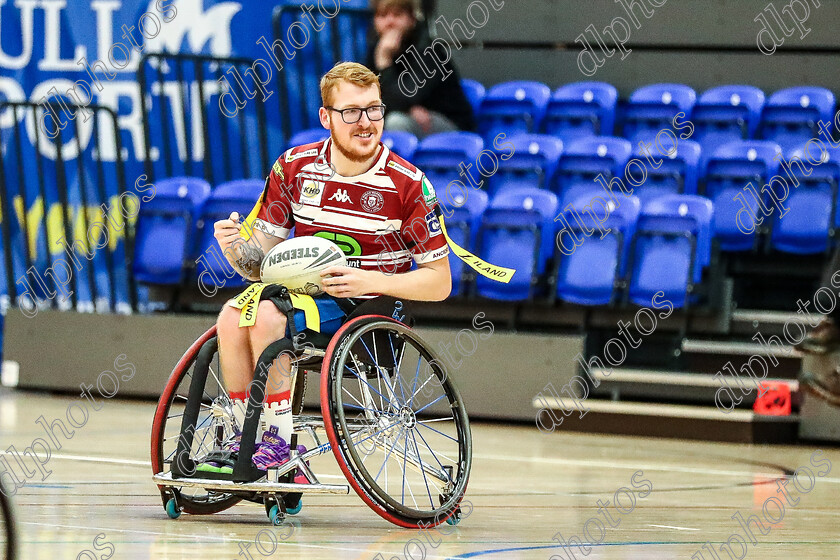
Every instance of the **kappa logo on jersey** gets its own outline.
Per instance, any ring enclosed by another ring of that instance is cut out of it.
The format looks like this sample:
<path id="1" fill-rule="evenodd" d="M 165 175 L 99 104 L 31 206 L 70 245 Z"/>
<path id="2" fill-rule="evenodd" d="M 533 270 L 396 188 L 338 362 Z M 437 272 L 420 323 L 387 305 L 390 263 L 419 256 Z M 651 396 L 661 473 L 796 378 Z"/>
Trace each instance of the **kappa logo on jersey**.
<path id="1" fill-rule="evenodd" d="M 274 265 L 283 261 L 285 261 L 291 258 L 315 258 L 319 256 L 320 248 L 316 247 L 309 248 L 301 248 L 293 250 L 287 250 L 271 256 L 268 265 Z"/>
<path id="2" fill-rule="evenodd" d="M 362 194 L 360 201 L 364 210 L 371 213 L 376 213 L 384 206 L 384 198 L 380 192 L 373 190 L 367 190 Z"/>
<path id="3" fill-rule="evenodd" d="M 428 213 L 425 217 L 426 222 L 430 233 L 430 238 L 441 234 L 442 233 L 440 224 L 439 220 L 434 211 Z"/>
<path id="4" fill-rule="evenodd" d="M 352 201 L 348 194 L 346 189 L 337 189 L 332 195 L 332 196 L 328 198 L 328 201 L 334 201 L 346 203 L 352 203 Z"/>
<path id="5" fill-rule="evenodd" d="M 302 184 L 300 190 L 301 192 L 300 203 L 310 205 L 320 206 L 324 188 L 324 183 L 319 181 L 305 180 Z"/>

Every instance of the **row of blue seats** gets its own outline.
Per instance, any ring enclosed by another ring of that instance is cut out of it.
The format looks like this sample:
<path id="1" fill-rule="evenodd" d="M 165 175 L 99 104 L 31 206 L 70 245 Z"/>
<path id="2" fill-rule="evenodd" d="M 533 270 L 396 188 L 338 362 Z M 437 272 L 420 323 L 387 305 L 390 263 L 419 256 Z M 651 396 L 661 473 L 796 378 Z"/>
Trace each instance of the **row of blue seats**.
<path id="1" fill-rule="evenodd" d="M 473 274 L 459 259 L 451 259 L 454 296 L 472 293 L 485 298 L 513 301 L 555 296 L 564 301 L 585 305 L 601 305 L 613 302 L 625 285 L 628 301 L 647 306 L 658 290 L 677 307 L 685 306 L 711 260 L 716 210 L 711 200 L 697 195 L 665 195 L 643 202 L 638 197 L 620 195 L 599 207 L 586 195 L 561 210 L 558 196 L 545 190 L 521 187 L 501 191 L 491 198 L 479 189 L 455 196 L 453 208 L 445 210 L 448 231 L 454 241 L 492 263 L 518 270 L 511 282 L 503 285 Z M 139 282 L 161 285 L 175 285 L 194 280 L 207 269 L 205 283 L 237 287 L 244 285 L 220 255 L 213 234 L 212 222 L 248 209 L 262 192 L 262 180 L 243 180 L 222 184 L 213 189 L 200 178 L 173 178 L 158 182 L 156 198 L 140 207 L 135 246 L 134 275 Z M 771 235 L 774 246 L 782 250 L 799 234 L 781 226 L 791 217 L 780 218 Z"/>
<path id="2" fill-rule="evenodd" d="M 579 82 L 561 86 L 552 94 L 547 84 L 531 81 L 514 81 L 498 84 L 486 91 L 480 83 L 463 79 L 462 84 L 477 116 L 480 134 L 489 140 L 502 131 L 509 136 L 517 132 L 542 133 L 553 135 L 567 142 L 580 137 L 618 134 L 630 140 L 634 147 L 641 140 L 648 141 L 662 129 L 674 129 L 673 122 L 675 115 L 683 113 L 677 124 L 691 120 L 695 129 L 692 138 L 706 148 L 739 139 L 762 139 L 774 141 L 789 150 L 819 135 L 819 120 L 827 124 L 827 130 L 831 131 L 835 112 L 835 96 L 831 91 L 820 87 L 792 87 L 775 92 L 767 100 L 761 89 L 746 85 L 726 85 L 709 89 L 699 96 L 688 85 L 665 83 L 648 85 L 635 90 L 624 104 L 620 104 L 616 88 L 605 82 Z"/>
<path id="3" fill-rule="evenodd" d="M 643 203 L 666 194 L 701 194 L 714 202 L 716 209 L 714 231 L 725 251 L 744 251 L 755 247 L 756 231 L 765 218 L 761 209 L 782 209 L 785 218 L 774 231 L 774 246 L 788 253 L 815 254 L 827 251 L 831 232 L 840 225 L 840 211 L 836 203 L 840 171 L 840 148 L 802 145 L 788 153 L 785 162 L 798 161 L 803 163 L 784 164 L 779 156 L 783 149 L 775 143 L 758 140 L 738 140 L 721 145 L 703 162 L 701 147 L 695 142 L 682 139 L 667 157 L 657 151 L 645 153 L 640 147 L 634 150 L 626 139 L 613 137 L 591 137 L 575 140 L 564 149 L 562 141 L 546 135 L 520 134 L 506 140 L 511 145 L 500 152 L 501 157 L 478 159 L 486 144 L 479 135 L 463 132 L 443 133 L 430 136 L 418 143 L 408 132 L 383 133 L 383 141 L 423 170 L 437 189 L 444 207 L 454 206 L 453 197 L 466 189 L 471 182 L 458 170 L 461 162 L 476 163 L 471 172 L 473 186 L 480 180 L 491 196 L 506 190 L 525 187 L 544 188 L 558 195 L 561 209 L 583 196 L 608 197 L 607 188 L 617 195 L 632 191 Z M 325 130 L 314 130 L 312 139 L 301 136 L 298 140 L 314 141 L 314 133 L 327 135 Z M 772 189 L 761 190 L 772 181 Z M 753 184 L 755 195 L 748 189 Z"/>

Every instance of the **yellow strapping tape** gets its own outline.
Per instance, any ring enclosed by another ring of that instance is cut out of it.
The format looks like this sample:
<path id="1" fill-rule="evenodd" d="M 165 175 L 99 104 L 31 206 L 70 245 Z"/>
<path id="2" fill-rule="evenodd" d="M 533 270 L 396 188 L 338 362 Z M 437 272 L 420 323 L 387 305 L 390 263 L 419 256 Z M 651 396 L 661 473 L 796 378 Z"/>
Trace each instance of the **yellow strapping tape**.
<path id="1" fill-rule="evenodd" d="M 233 307 L 241 310 L 238 326 L 243 327 L 251 326 L 255 324 L 261 293 L 269 284 L 261 283 L 255 283 L 250 286 L 228 304 Z M 310 329 L 316 332 L 320 332 L 320 314 L 314 299 L 310 296 L 289 293 L 293 307 L 304 312 L 306 324 L 306 328 Z"/>
<path id="2" fill-rule="evenodd" d="M 515 273 L 515 269 L 507 268 L 494 265 L 483 260 L 464 249 L 454 242 L 448 235 L 444 222 L 442 211 L 438 216 L 442 232 L 453 253 L 461 259 L 461 260 L 480 274 L 492 280 L 508 284 Z"/>
<path id="3" fill-rule="evenodd" d="M 305 315 L 306 328 L 320 333 L 320 314 L 314 299 L 308 295 L 290 294 L 292 303 L 295 308 L 303 311 Z"/>

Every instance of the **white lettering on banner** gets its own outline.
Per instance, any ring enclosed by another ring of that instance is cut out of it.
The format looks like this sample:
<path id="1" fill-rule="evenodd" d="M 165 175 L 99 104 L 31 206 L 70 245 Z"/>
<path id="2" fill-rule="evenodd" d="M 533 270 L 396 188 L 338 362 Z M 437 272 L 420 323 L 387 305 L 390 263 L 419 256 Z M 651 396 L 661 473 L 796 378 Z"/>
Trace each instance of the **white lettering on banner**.
<path id="1" fill-rule="evenodd" d="M 231 20 L 235 14 L 242 10 L 242 4 L 234 2 L 224 2 L 216 4 L 205 11 L 203 7 L 203 0 L 180 0 L 176 5 L 179 14 L 175 19 L 165 25 L 164 30 L 156 37 L 146 42 L 148 50 L 156 52 L 179 52 L 185 38 L 187 39 L 189 51 L 197 53 L 202 51 L 204 46 L 209 42 L 210 55 L 227 57 L 232 53 L 231 30 Z"/>
<path id="2" fill-rule="evenodd" d="M 20 55 L 16 56 L 11 56 L 2 51 L 2 41 L 0 41 L 0 67 L 11 69 L 21 69 L 28 65 L 31 59 L 33 47 L 33 31 L 34 23 L 33 16 L 35 7 L 38 5 L 38 0 L 18 0 L 14 5 L 20 9 L 20 25 L 22 32 L 21 43 L 22 41 L 22 51 Z M 6 0 L 0 0 L 0 12 L 5 11 L 1 8 L 6 4 Z"/>
<path id="3" fill-rule="evenodd" d="M 38 69 L 44 71 L 77 71 L 78 67 L 75 61 L 88 55 L 85 45 L 76 45 L 73 57 L 68 59 L 61 59 L 60 55 L 61 21 L 61 12 L 66 6 L 66 0 L 48 0 L 40 2 L 40 6 L 44 11 L 44 58 L 38 62 Z M 66 21 L 71 16 L 67 15 Z"/>

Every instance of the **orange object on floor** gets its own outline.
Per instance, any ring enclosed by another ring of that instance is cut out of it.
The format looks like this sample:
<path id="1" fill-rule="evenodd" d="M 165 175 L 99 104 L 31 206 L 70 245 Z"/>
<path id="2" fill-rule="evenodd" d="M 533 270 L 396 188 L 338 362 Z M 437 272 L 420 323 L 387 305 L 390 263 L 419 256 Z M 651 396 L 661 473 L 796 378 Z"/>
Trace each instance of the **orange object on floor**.
<path id="1" fill-rule="evenodd" d="M 756 398 L 753 407 L 754 412 L 765 415 L 785 416 L 790 415 L 792 411 L 791 400 L 791 392 L 788 384 L 780 382 L 771 382 L 767 381 L 761 383 L 761 390 L 763 394 Z"/>

